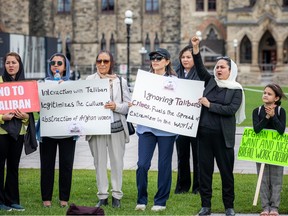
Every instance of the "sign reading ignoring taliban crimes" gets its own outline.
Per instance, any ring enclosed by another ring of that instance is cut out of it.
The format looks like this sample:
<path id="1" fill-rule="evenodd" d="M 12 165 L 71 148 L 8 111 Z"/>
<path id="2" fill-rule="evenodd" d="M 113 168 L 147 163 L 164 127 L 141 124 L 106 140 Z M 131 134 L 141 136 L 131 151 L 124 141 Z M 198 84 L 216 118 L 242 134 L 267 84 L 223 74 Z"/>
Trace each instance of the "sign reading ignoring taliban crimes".
<path id="1" fill-rule="evenodd" d="M 38 94 L 37 87 L 37 81 L 24 81 L 22 82 L 6 82 L 0 83 L 0 114 L 6 114 L 4 113 L 14 112 L 17 108 L 21 110 L 23 112 L 38 112 L 40 109 Z"/>
<path id="2" fill-rule="evenodd" d="M 201 107 L 199 100 L 202 97 L 204 88 L 204 82 L 191 80 L 181 79 L 174 77 L 161 76 L 141 70 L 138 71 L 132 97 L 132 105 L 129 109 L 127 121 L 143 125 L 169 132 L 189 136 L 196 137 L 200 117 Z"/>
<path id="3" fill-rule="evenodd" d="M 241 160 L 253 161 L 261 163 L 284 166 L 288 166 L 288 132 L 281 135 L 275 130 L 263 129 L 260 133 L 255 133 L 254 129 L 248 127 L 244 130 L 243 134 L 238 153 L 238 159 Z"/>
<path id="4" fill-rule="evenodd" d="M 68 81 L 58 84 L 58 81 L 47 81 L 38 84 L 39 88 L 39 96 L 41 104 L 40 120 L 41 122 L 40 132 L 41 136 L 54 136 L 89 135 L 110 134 L 111 132 L 110 126 L 111 122 L 111 111 L 104 108 L 104 104 L 110 101 L 110 94 L 109 79 L 100 79 L 98 80 L 90 80 Z"/>

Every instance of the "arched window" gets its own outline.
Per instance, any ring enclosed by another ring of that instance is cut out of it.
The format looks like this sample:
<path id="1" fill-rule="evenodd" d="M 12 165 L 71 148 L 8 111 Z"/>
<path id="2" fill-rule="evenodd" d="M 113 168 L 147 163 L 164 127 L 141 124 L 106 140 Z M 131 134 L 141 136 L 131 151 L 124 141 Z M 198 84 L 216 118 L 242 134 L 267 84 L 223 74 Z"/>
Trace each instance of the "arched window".
<path id="1" fill-rule="evenodd" d="M 144 60 L 145 62 L 145 63 L 150 61 L 148 54 L 151 52 L 151 46 L 150 42 L 149 33 L 146 34 L 145 44 L 145 48 L 147 51 L 147 56 L 146 54 Z"/>
<path id="2" fill-rule="evenodd" d="M 245 35 L 240 44 L 240 63 L 252 63 L 252 46 L 251 42 L 247 36 Z"/>
<path id="3" fill-rule="evenodd" d="M 57 40 L 57 52 L 60 53 L 62 52 L 62 42 L 61 35 L 59 32 Z"/>
<path id="4" fill-rule="evenodd" d="M 114 58 L 115 61 L 116 59 L 116 53 L 115 42 L 113 33 L 111 34 L 110 43 L 110 51 Z"/>
<path id="5" fill-rule="evenodd" d="M 156 31 L 155 35 L 154 44 L 154 48 L 155 50 L 160 47 L 160 42 L 158 37 L 158 33 Z"/>
<path id="6" fill-rule="evenodd" d="M 283 62 L 284 64 L 288 64 L 288 36 L 284 42 L 283 47 Z"/>
<path id="7" fill-rule="evenodd" d="M 106 44 L 105 35 L 106 34 L 102 33 L 101 46 L 101 50 L 105 50 L 106 48 Z"/>
<path id="8" fill-rule="evenodd" d="M 217 40 L 217 34 L 216 34 L 214 29 L 212 27 L 209 31 L 209 33 L 207 35 L 207 39 L 212 40 Z"/>

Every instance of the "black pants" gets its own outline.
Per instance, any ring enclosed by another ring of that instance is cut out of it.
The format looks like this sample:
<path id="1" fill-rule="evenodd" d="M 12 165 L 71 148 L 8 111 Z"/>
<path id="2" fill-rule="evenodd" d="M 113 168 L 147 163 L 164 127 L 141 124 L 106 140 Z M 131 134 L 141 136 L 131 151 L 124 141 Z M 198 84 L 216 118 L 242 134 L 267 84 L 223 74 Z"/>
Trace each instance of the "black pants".
<path id="1" fill-rule="evenodd" d="M 221 177 L 222 183 L 222 198 L 224 205 L 225 209 L 234 207 L 234 178 L 233 174 L 234 162 L 234 148 L 227 148 L 225 145 L 225 141 L 223 135 L 221 131 L 213 132 L 212 130 L 200 128 L 198 131 L 199 145 L 199 165 L 200 193 L 201 197 L 202 207 L 211 207 L 212 187 L 212 180 L 214 169 L 214 157 L 217 163 Z"/>
<path id="2" fill-rule="evenodd" d="M 41 192 L 43 201 L 51 201 L 52 199 L 54 181 L 55 169 L 55 162 L 57 150 L 57 146 L 59 146 L 59 200 L 64 201 L 69 201 L 72 181 L 72 175 L 76 142 L 73 137 L 61 139 L 55 139 L 47 137 L 43 137 L 43 139 L 40 145 L 40 150 L 41 172 Z"/>
<path id="3" fill-rule="evenodd" d="M 9 206 L 12 204 L 20 204 L 19 191 L 19 173 L 18 175 L 19 168 L 19 164 L 22 152 L 23 146 L 23 140 L 24 136 L 21 134 L 16 142 L 10 135 L 0 135 L 0 204 L 4 204 Z M 6 161 L 6 182 L 4 179 L 5 165 Z"/>
<path id="4" fill-rule="evenodd" d="M 190 159 L 190 149 L 192 149 L 193 165 L 193 181 L 192 192 L 197 192 L 199 189 L 199 179 L 198 162 L 197 143 L 197 139 L 192 137 L 184 136 L 180 135 L 177 139 L 176 141 L 176 145 L 178 161 L 178 171 L 177 182 L 175 190 L 175 193 L 184 193 L 189 191 L 191 186 L 191 180 Z"/>

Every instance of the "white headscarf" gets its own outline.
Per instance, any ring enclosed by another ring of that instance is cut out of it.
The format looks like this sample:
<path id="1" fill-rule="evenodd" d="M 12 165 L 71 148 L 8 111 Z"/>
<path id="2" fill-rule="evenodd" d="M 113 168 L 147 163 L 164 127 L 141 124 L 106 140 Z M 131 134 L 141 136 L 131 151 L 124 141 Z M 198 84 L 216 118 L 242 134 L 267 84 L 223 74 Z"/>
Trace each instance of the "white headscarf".
<path id="1" fill-rule="evenodd" d="M 218 86 L 222 88 L 235 89 L 241 89 L 242 91 L 242 101 L 240 106 L 235 115 L 236 119 L 236 123 L 239 124 L 243 122 L 246 118 L 245 111 L 245 96 L 243 88 L 240 83 L 236 82 L 236 78 L 238 73 L 238 68 L 234 61 L 232 59 L 231 62 L 231 66 L 230 75 L 227 80 L 219 80 L 216 76 L 216 66 L 215 64 L 214 71 L 215 80 Z"/>

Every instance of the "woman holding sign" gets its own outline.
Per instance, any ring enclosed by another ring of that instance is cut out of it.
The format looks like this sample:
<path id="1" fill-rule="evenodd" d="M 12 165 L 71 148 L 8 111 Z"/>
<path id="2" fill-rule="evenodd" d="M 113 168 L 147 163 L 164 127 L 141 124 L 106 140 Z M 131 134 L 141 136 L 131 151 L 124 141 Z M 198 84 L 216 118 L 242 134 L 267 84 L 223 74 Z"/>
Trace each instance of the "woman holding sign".
<path id="1" fill-rule="evenodd" d="M 222 198 L 227 216 L 235 216 L 234 207 L 234 178 L 233 174 L 234 162 L 234 153 L 235 139 L 236 123 L 240 124 L 245 119 L 244 100 L 244 93 L 241 85 L 236 82 L 237 72 L 237 65 L 229 57 L 219 57 L 214 68 L 214 76 L 209 73 L 203 64 L 199 49 L 200 39 L 194 36 L 191 40 L 193 48 L 193 54 L 194 62 L 200 80 L 205 81 L 205 89 L 203 93 L 203 97 L 198 100 L 202 104 L 202 108 L 197 137 L 199 141 L 199 177 L 201 201 L 202 205 L 199 215 L 211 215 L 212 181 L 214 167 L 214 160 L 215 158 L 220 172 L 222 182 Z"/>
<path id="2" fill-rule="evenodd" d="M 57 137 L 53 136 L 49 137 L 41 137 L 40 130 L 40 119 L 37 124 L 37 137 L 40 143 L 40 151 L 41 173 L 41 192 L 43 204 L 44 207 L 51 207 L 52 203 L 52 198 L 54 182 L 55 168 L 55 161 L 57 153 L 57 148 L 59 148 L 59 203 L 60 207 L 64 207 L 68 206 L 68 202 L 70 197 L 71 186 L 72 182 L 72 175 L 75 151 L 75 147 L 77 136 Z M 61 82 L 69 80 L 70 74 L 70 64 L 68 59 L 63 54 L 57 53 L 49 58 L 48 73 L 48 77 L 44 80 L 55 80 L 55 82 Z M 59 78 L 55 74 L 60 74 L 60 81 Z M 56 130 L 58 129 L 54 128 Z"/>
<path id="3" fill-rule="evenodd" d="M 162 211 L 166 209 L 166 203 L 169 197 L 172 179 L 172 157 L 175 139 L 176 139 L 176 135 L 172 133 L 141 125 L 137 125 L 136 131 L 139 138 L 138 143 L 138 158 L 136 175 L 137 187 L 138 191 L 137 204 L 135 210 L 144 211 L 148 202 L 148 194 L 147 190 L 148 184 L 148 172 L 150 168 L 153 155 L 157 143 L 158 147 L 158 189 L 156 194 L 154 197 L 154 204 L 151 210 L 154 211 Z M 170 53 L 165 49 L 159 48 L 149 54 L 151 63 L 150 68 L 152 73 L 154 73 L 160 76 L 178 76 L 171 66 Z"/>
<path id="4" fill-rule="evenodd" d="M 191 187 L 191 181 L 190 158 L 190 150 L 192 150 L 193 166 L 193 176 L 192 193 L 196 195 L 199 191 L 199 179 L 198 162 L 197 143 L 197 139 L 194 137 L 190 137 L 182 135 L 178 135 L 176 142 L 176 147 L 177 151 L 178 163 L 177 182 L 175 190 L 175 194 L 187 193 Z M 179 54 L 179 65 L 176 71 L 178 75 L 178 78 L 182 79 L 195 80 L 199 80 L 194 63 L 192 55 L 193 53 L 191 45 L 187 45 L 181 50 Z"/>
<path id="5" fill-rule="evenodd" d="M 108 79 L 110 88 L 110 100 L 104 106 L 105 109 L 111 110 L 111 134 L 107 135 L 98 135 L 86 136 L 86 140 L 88 140 L 91 152 L 94 158 L 94 163 L 96 171 L 96 178 L 98 191 L 97 195 L 99 200 L 95 207 L 105 206 L 108 205 L 109 187 L 107 172 L 107 151 L 109 155 L 111 168 L 112 202 L 112 208 L 121 208 L 121 200 L 123 196 L 122 187 L 122 175 L 124 163 L 125 144 L 129 142 L 129 134 L 125 115 L 128 113 L 128 102 L 130 102 L 130 94 L 127 82 L 124 78 L 120 78 L 113 72 L 114 62 L 112 54 L 107 51 L 100 51 L 96 58 L 96 64 L 97 72 L 87 77 L 87 80 L 100 79 Z"/>
<path id="6" fill-rule="evenodd" d="M 258 133 L 263 129 L 272 129 L 277 131 L 281 135 L 285 132 L 286 124 L 286 113 L 284 109 L 280 107 L 282 98 L 287 99 L 285 95 L 279 85 L 275 84 L 268 84 L 264 89 L 262 97 L 263 105 L 254 109 L 253 112 L 253 127 L 255 132 Z M 275 165 L 265 164 L 260 190 L 261 204 L 263 210 L 260 215 L 263 216 L 279 216 L 278 210 L 280 203 L 280 193 L 281 195 L 283 177 L 284 167 Z M 259 175 L 261 164 L 257 162 L 257 171 Z"/>
<path id="7" fill-rule="evenodd" d="M 24 134 L 26 134 L 25 126 L 33 127 L 35 128 L 34 118 L 32 113 L 29 114 L 17 109 L 15 111 L 3 114 L 0 114 L 0 210 L 11 211 L 12 209 L 18 211 L 23 211 L 26 209 L 20 205 L 18 172 L 20 159 L 23 147 L 24 138 Z M 0 82 L 10 82 L 21 81 L 25 80 L 24 73 L 23 65 L 20 56 L 14 52 L 9 52 L 4 58 L 4 70 L 3 75 L 0 79 Z M 4 179 L 5 163 L 6 161 L 6 182 Z M 31 136 L 35 137 L 35 134 L 31 134 Z M 37 147 L 36 145 L 34 151 Z"/>

